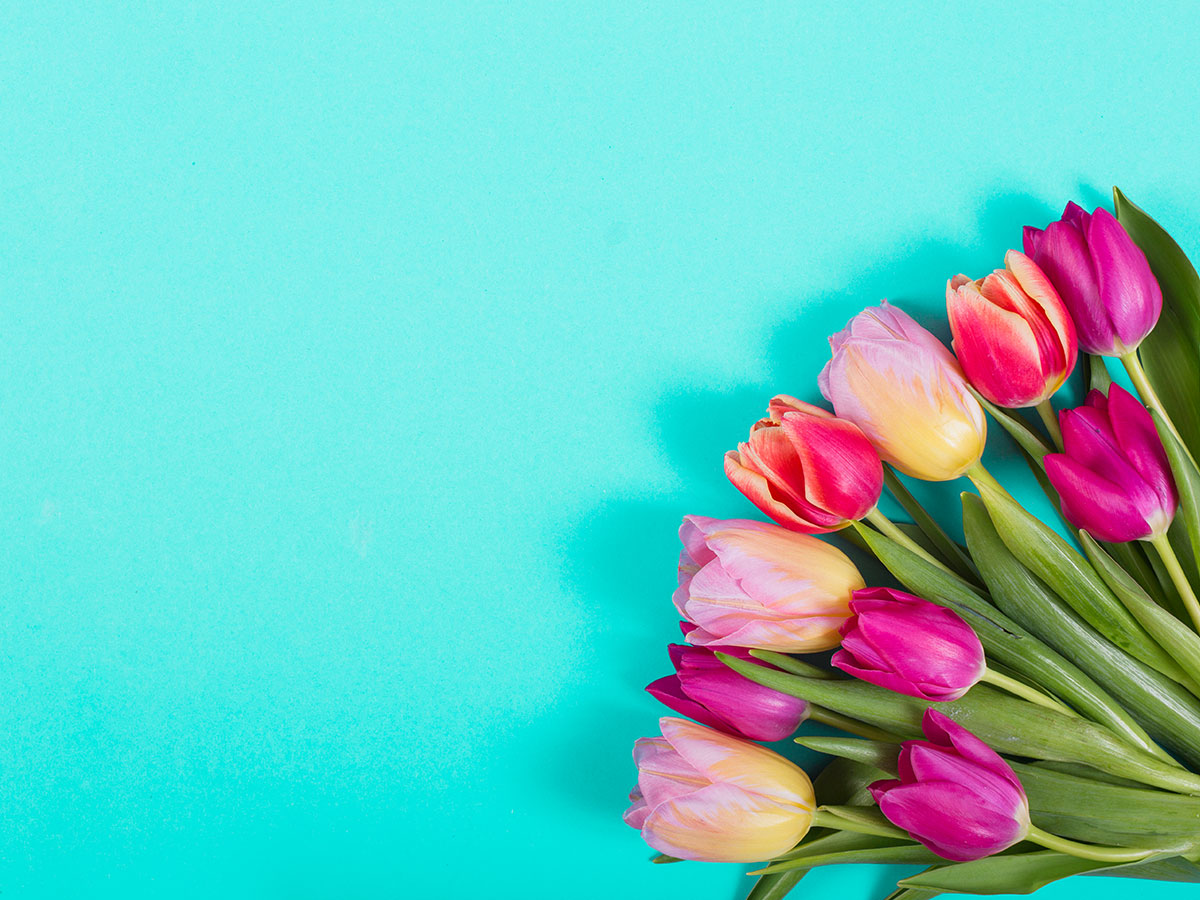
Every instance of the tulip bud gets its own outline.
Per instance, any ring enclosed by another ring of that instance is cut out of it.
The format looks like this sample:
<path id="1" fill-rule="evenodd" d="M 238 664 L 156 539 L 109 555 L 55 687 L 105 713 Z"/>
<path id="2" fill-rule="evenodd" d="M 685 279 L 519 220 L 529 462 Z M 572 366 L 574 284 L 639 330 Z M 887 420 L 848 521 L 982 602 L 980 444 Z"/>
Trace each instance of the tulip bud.
<path id="1" fill-rule="evenodd" d="M 1165 533 L 1173 519 L 1180 499 L 1166 454 L 1149 411 L 1129 393 L 1114 383 L 1107 397 L 1093 389 L 1082 406 L 1059 413 L 1065 451 L 1044 457 L 1046 475 L 1060 496 L 1063 515 L 1076 527 L 1105 542 L 1124 542 L 1140 539 L 1152 539 Z"/>
<path id="2" fill-rule="evenodd" d="M 694 646 L 729 645 L 792 652 L 812 652 L 834 648 L 839 642 L 838 628 L 848 616 L 851 592 L 865 585 L 853 563 L 836 548 L 817 539 L 764 522 L 685 516 L 679 534 L 684 545 L 679 562 L 679 584 L 672 598 L 681 616 L 698 627 L 685 637 Z"/>
<path id="3" fill-rule="evenodd" d="M 1005 267 L 975 282 L 960 274 L 947 283 L 947 313 L 954 338 L 953 348 L 969 381 L 982 395 L 998 405 L 1009 408 L 1035 406 L 1052 396 L 1072 372 L 1077 358 L 1077 343 L 1074 325 L 1061 299 L 1046 277 L 1026 255 L 1010 250 L 1005 257 Z"/>
<path id="4" fill-rule="evenodd" d="M 635 743 L 634 758 L 639 771 L 638 786 L 629 794 L 632 803 L 623 816 L 626 823 L 641 830 L 643 840 L 658 851 L 682 859 L 721 862 L 753 862 L 773 858 L 793 848 L 804 836 L 811 825 L 815 807 L 814 787 L 805 772 L 772 750 L 685 720 L 665 716 L 659 721 L 663 737 L 641 738 Z"/>
<path id="5" fill-rule="evenodd" d="M 718 651 L 748 661 L 752 658 L 746 649 L 729 646 L 698 647 L 670 644 L 669 653 L 677 674 L 658 679 L 646 687 L 648 692 L 674 711 L 729 734 L 762 741 L 778 741 L 789 737 L 808 716 L 808 705 L 806 701 L 760 685 L 735 672 L 715 657 Z M 680 623 L 685 636 L 696 628 L 689 623 Z"/>
<path id="6" fill-rule="evenodd" d="M 725 455 L 725 471 L 731 482 L 765 513 L 785 527 L 808 534 L 833 531 L 859 519 L 876 506 L 882 489 L 883 475 L 878 455 L 857 426 L 815 406 L 781 394 L 770 401 L 770 416 L 752 426 L 748 442 Z"/>
<path id="7" fill-rule="evenodd" d="M 852 615 L 841 627 L 842 647 L 832 658 L 833 665 L 853 676 L 898 693 L 938 702 L 951 701 L 962 697 L 984 674 L 986 667 L 983 647 L 973 629 L 953 611 L 902 591 L 886 588 L 868 588 L 855 591 L 850 606 Z"/>
<path id="8" fill-rule="evenodd" d="M 1059 221 L 1050 223 L 1044 231 L 1031 227 L 1024 229 L 1024 250 L 1046 274 L 1073 317 L 1080 347 L 1093 355 L 1123 356 L 1133 351 L 1154 328 L 1163 307 L 1161 290 L 1142 251 L 1108 210 L 1097 208 L 1091 215 L 1071 201 Z"/>
<path id="9" fill-rule="evenodd" d="M 982 408 L 970 391 L 957 361 L 935 337 L 900 310 L 884 301 L 879 307 L 868 308 L 853 318 L 845 329 L 831 337 L 832 358 L 824 367 L 819 380 L 821 392 L 833 405 L 838 416 L 856 423 L 882 457 L 910 476 L 932 481 L 952 480 L 964 474 L 981 458 L 986 438 L 986 424 Z"/>
<path id="10" fill-rule="evenodd" d="M 949 860 L 964 861 L 978 859 L 1003 850 L 1024 839 L 1031 826 L 1027 799 L 1022 785 L 1011 767 L 978 737 L 932 707 L 924 713 L 923 730 L 927 740 L 904 742 L 898 756 L 899 779 L 876 782 L 869 788 L 885 817 L 937 854 Z"/>

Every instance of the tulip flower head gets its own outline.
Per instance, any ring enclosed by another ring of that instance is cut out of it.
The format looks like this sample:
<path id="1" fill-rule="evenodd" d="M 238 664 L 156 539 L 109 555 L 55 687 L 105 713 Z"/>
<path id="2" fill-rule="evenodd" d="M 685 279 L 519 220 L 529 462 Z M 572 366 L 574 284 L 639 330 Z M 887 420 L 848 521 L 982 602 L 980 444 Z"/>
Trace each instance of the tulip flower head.
<path id="1" fill-rule="evenodd" d="M 721 731 L 753 740 L 778 741 L 791 736 L 808 715 L 808 702 L 758 684 L 735 672 L 715 657 L 718 651 L 749 661 L 753 658 L 746 649 L 732 646 L 696 647 L 671 643 L 668 650 L 677 674 L 658 679 L 646 687 L 648 692 L 674 711 Z M 697 627 L 688 623 L 680 623 L 685 636 Z"/>
<path id="2" fill-rule="evenodd" d="M 841 626 L 842 648 L 831 658 L 834 666 L 860 679 L 902 694 L 940 702 L 957 700 L 983 677 L 986 667 L 983 648 L 974 630 L 953 611 L 902 591 L 886 588 L 868 588 L 855 591 L 850 605 L 852 616 Z"/>
<path id="3" fill-rule="evenodd" d="M 981 458 L 986 438 L 986 424 L 982 407 L 971 393 L 957 360 L 936 337 L 897 308 L 884 301 L 880 306 L 869 308 L 855 316 L 844 330 L 830 337 L 832 357 L 819 376 L 820 392 L 831 402 L 838 416 L 856 423 L 882 457 L 910 476 L 931 481 L 952 480 L 964 474 Z"/>
<path id="4" fill-rule="evenodd" d="M 641 830 L 643 839 L 656 850 L 681 859 L 744 863 L 769 859 L 789 850 L 805 836 L 812 822 L 815 806 L 813 787 L 805 772 L 773 751 L 686 720 L 664 716 L 660 721 L 662 737 L 642 738 L 635 743 L 634 758 L 639 771 L 638 786 L 630 793 L 631 805 L 624 814 L 625 823 Z"/>
<path id="5" fill-rule="evenodd" d="M 1074 525 L 1101 541 L 1116 542 L 1153 539 L 1165 533 L 1173 519 L 1180 499 L 1163 445 L 1148 410 L 1131 394 L 1114 383 L 1107 397 L 1093 389 L 1082 406 L 1059 412 L 1065 452 L 1045 456 L 1045 472 L 1060 497 L 1063 514 Z"/>
<path id="6" fill-rule="evenodd" d="M 998 405 L 1009 408 L 1036 406 L 1054 394 L 1072 372 L 1078 355 L 1075 327 L 1063 302 L 1047 278 L 1027 256 L 1014 250 L 1007 252 L 1004 267 L 977 281 L 960 274 L 947 283 L 947 309 L 955 352 L 969 381 L 982 395 Z"/>
<path id="7" fill-rule="evenodd" d="M 725 455 L 725 471 L 731 482 L 765 513 L 785 527 L 808 534 L 833 531 L 861 518 L 877 504 L 883 485 L 883 471 L 877 453 L 857 426 L 822 409 L 783 394 L 770 401 L 769 418 L 760 420 L 751 429 L 748 441 Z"/>
<path id="8" fill-rule="evenodd" d="M 1100 207 L 1090 214 L 1073 202 L 1068 204 L 1060 220 L 1049 224 L 1044 231 L 1030 226 L 1024 229 L 1024 250 L 1045 273 L 1069 310 L 1077 329 L 1079 345 L 1089 353 L 1107 356 L 1123 356 L 1133 351 L 1155 326 L 1162 309 L 1162 293 L 1144 254 L 1112 214 Z"/>
<path id="9" fill-rule="evenodd" d="M 836 548 L 816 538 L 763 522 L 686 516 L 679 532 L 684 546 L 679 560 L 679 584 L 672 598 L 682 618 L 698 626 L 685 636 L 692 646 L 729 645 L 792 652 L 812 652 L 831 649 L 839 643 L 838 629 L 848 616 L 852 591 L 865 585 L 853 563 Z"/>
<path id="10" fill-rule="evenodd" d="M 1023 787 L 1011 767 L 983 741 L 932 707 L 925 712 L 922 727 L 927 740 L 903 743 L 898 759 L 899 779 L 872 783 L 869 788 L 885 817 L 937 854 L 953 861 L 969 861 L 996 853 L 1024 839 L 1030 828 L 1029 806 Z"/>

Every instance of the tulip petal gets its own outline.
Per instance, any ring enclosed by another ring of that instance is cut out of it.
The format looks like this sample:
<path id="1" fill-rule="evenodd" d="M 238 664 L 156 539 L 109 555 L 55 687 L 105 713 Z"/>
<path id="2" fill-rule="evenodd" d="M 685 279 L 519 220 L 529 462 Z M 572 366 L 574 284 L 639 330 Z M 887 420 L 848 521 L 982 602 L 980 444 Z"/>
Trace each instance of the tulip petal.
<path id="1" fill-rule="evenodd" d="M 1064 515 L 1076 527 L 1087 531 L 1098 540 L 1110 542 L 1126 542 L 1143 538 L 1151 534 L 1152 530 L 1147 520 L 1132 503 L 1128 492 L 1094 473 L 1076 461 L 1062 454 L 1049 454 L 1044 459 L 1046 475 L 1059 495 Z"/>
<path id="2" fill-rule="evenodd" d="M 1082 231 L 1070 222 L 1058 221 L 1048 226 L 1034 259 L 1053 284 L 1070 313 L 1076 327 L 1079 345 L 1088 352 L 1112 354 L 1111 327 L 1108 316 L 1101 299 L 1097 272 Z"/>
<path id="3" fill-rule="evenodd" d="M 806 489 L 807 469 L 792 442 L 781 426 L 764 419 L 751 430 L 749 443 L 740 445 L 739 450 L 743 465 L 760 473 L 764 477 L 773 500 L 784 505 L 801 521 L 810 524 L 803 530 L 809 533 L 830 530 L 844 524 L 844 519 L 828 512 L 809 501 Z"/>
<path id="4" fill-rule="evenodd" d="M 726 731 L 730 730 L 730 724 L 712 713 L 701 703 L 691 699 L 683 692 L 678 674 L 657 679 L 645 688 L 649 694 L 677 713 L 714 728 Z"/>
<path id="5" fill-rule="evenodd" d="M 1149 412 L 1137 399 L 1118 385 L 1112 384 L 1108 399 L 1108 415 L 1115 439 L 1122 453 L 1141 477 L 1156 493 L 1164 510 L 1173 514 L 1180 501 L 1165 449 Z"/>
<path id="6" fill-rule="evenodd" d="M 1062 384 L 1058 376 L 1061 362 L 1047 366 L 1031 325 L 1021 314 L 989 301 L 972 282 L 947 292 L 947 313 L 954 340 L 954 348 L 969 380 L 986 398 L 1003 407 L 1014 408 L 1035 405 L 1050 396 Z"/>
<path id="7" fill-rule="evenodd" d="M 1028 823 L 1017 818 L 998 818 L 994 811 L 981 808 L 974 793 L 960 785 L 941 782 L 937 783 L 902 784 L 883 791 L 878 800 L 880 808 L 888 819 L 937 854 L 947 859 L 958 861 L 977 859 L 997 852 L 1019 841 L 1027 831 Z"/>
<path id="8" fill-rule="evenodd" d="M 857 426 L 848 421 L 832 417 L 824 418 L 790 412 L 782 417 L 781 428 L 793 449 L 805 474 L 804 489 L 807 501 L 818 510 L 840 510 L 846 520 L 858 520 L 876 506 L 883 487 L 883 470 L 877 453 Z"/>
<path id="9" fill-rule="evenodd" d="M 730 451 L 725 454 L 724 463 L 724 471 L 730 482 L 764 513 L 782 525 L 802 533 L 809 533 L 814 530 L 813 524 L 800 517 L 785 503 L 776 498 L 772 493 L 771 486 L 766 477 L 744 464 L 740 452 Z"/>
<path id="10" fill-rule="evenodd" d="M 1151 271 L 1145 256 L 1114 217 L 1105 209 L 1099 208 L 1092 215 L 1086 229 L 1087 244 L 1094 262 L 1098 281 L 1099 295 L 1118 338 L 1123 346 L 1117 349 L 1120 354 L 1135 348 L 1157 323 L 1162 307 L 1161 290 Z"/>

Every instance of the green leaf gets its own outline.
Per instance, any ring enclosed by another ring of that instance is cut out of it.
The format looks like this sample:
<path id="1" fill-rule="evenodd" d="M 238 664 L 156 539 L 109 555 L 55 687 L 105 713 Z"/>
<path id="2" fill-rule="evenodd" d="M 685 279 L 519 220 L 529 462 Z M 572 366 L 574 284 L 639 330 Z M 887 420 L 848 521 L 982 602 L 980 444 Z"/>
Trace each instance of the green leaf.
<path id="1" fill-rule="evenodd" d="M 884 846 L 876 848 L 808 856 L 798 859 L 774 863 L 750 874 L 765 874 L 786 871 L 793 868 L 812 867 L 835 864 L 860 864 L 864 863 L 879 864 L 926 864 L 935 862 L 940 858 L 931 851 L 920 845 L 910 843 L 902 845 Z"/>
<path id="2" fill-rule="evenodd" d="M 1070 700 L 1076 710 L 1102 723 L 1138 746 L 1154 751 L 1143 727 L 1194 758 L 1200 745 L 1200 703 L 1181 686 L 1117 648 L 1087 625 L 1041 581 L 1019 562 L 999 536 L 981 501 L 972 494 L 963 494 L 963 519 L 968 545 L 998 606 L 1065 656 L 1078 661 L 1095 687 L 1086 705 Z"/>
<path id="3" fill-rule="evenodd" d="M 1200 681 L 1200 637 L 1193 631 L 1160 606 L 1152 601 L 1130 576 L 1114 562 L 1087 532 L 1081 532 L 1081 541 L 1089 559 L 1117 596 L 1146 630 L 1181 666 L 1192 679 L 1193 693 L 1200 691 L 1196 686 Z"/>
<path id="4" fill-rule="evenodd" d="M 1082 354 L 1086 359 L 1088 371 L 1088 390 L 1099 390 L 1107 396 L 1108 390 L 1113 382 L 1104 361 L 1104 357 L 1088 354 Z"/>
<path id="5" fill-rule="evenodd" d="M 817 752 L 856 762 L 873 768 L 894 777 L 897 771 L 896 767 L 899 745 L 846 737 L 822 737 L 814 736 L 796 738 L 795 743 Z"/>
<path id="6" fill-rule="evenodd" d="M 948 565 L 960 576 L 970 582 L 979 584 L 979 576 L 970 558 L 959 544 L 952 540 L 923 506 L 908 489 L 890 464 L 884 463 L 885 483 L 893 495 L 928 540 L 935 555 Z"/>
<path id="7" fill-rule="evenodd" d="M 860 804 L 873 802 L 868 787 L 872 783 L 887 777 L 887 773 L 870 765 L 843 758 L 837 758 L 823 768 L 814 780 L 814 788 L 818 802 L 823 805 L 836 804 Z"/>
<path id="8" fill-rule="evenodd" d="M 908 840 L 907 833 L 891 823 L 876 805 L 822 805 L 817 809 L 816 820 L 822 826 L 856 833 L 889 837 L 900 840 Z"/>
<path id="9" fill-rule="evenodd" d="M 1036 852 L 992 856 L 973 861 L 939 867 L 902 880 L 899 886 L 955 893 L 994 894 L 1023 894 L 1030 893 L 1054 881 L 1074 875 L 1113 866 L 1113 863 L 1087 860 L 1054 851 L 1045 850 Z"/>
<path id="10" fill-rule="evenodd" d="M 789 655 L 767 650 L 751 649 L 750 655 L 780 669 L 794 674 L 817 678 L 838 679 L 840 675 Z"/>
<path id="11" fill-rule="evenodd" d="M 1180 666 L 1154 642 L 1112 592 L 1086 559 L 1055 532 L 1027 511 L 989 476 L 974 479 L 998 534 L 1015 557 L 1062 598 L 1088 623 L 1110 641 L 1126 652 L 1173 679 L 1180 680 L 1186 677 Z"/>
<path id="12" fill-rule="evenodd" d="M 1200 794 L 1200 777 L 1168 764 L 1120 740 L 1107 729 L 1086 720 L 1039 706 L 979 683 L 961 699 L 935 706 L 1001 753 L 1037 759 L 1055 759 L 1091 765 L 1106 772 L 1170 790 Z M 834 682 L 791 675 L 718 652 L 717 657 L 731 668 L 755 682 L 885 728 L 903 737 L 919 737 L 924 710 L 934 704 L 856 680 Z"/>
<path id="13" fill-rule="evenodd" d="M 1115 877 L 1134 878 L 1181 883 L 1200 883 L 1200 868 L 1194 863 L 1180 857 L 1171 857 L 1150 862 L 1130 865 L 1111 870 L 1085 874 L 1094 874 Z"/>
<path id="14" fill-rule="evenodd" d="M 1161 226 L 1114 187 L 1114 205 L 1117 219 L 1144 253 L 1162 290 L 1163 308 L 1158 324 L 1140 346 L 1138 354 L 1148 379 L 1192 454 L 1200 453 L 1200 278 L 1184 252 Z"/>
<path id="15" fill-rule="evenodd" d="M 808 873 L 809 869 L 800 868 L 788 871 L 760 876 L 751 892 L 747 896 L 746 900 L 782 900 L 800 881 Z"/>
<path id="16" fill-rule="evenodd" d="M 1037 433 L 1015 414 L 1006 411 L 994 405 L 972 388 L 974 396 L 993 418 L 1016 442 L 1016 443 L 1040 465 L 1044 456 L 1048 453 L 1052 452 L 1052 448 L 1046 445 Z"/>
<path id="17" fill-rule="evenodd" d="M 1171 432 L 1157 411 L 1151 410 L 1155 425 L 1162 440 L 1180 497 L 1179 517 L 1182 522 L 1192 550 L 1193 558 L 1200 561 L 1200 474 L 1186 451 Z"/>
<path id="18" fill-rule="evenodd" d="M 990 659 L 1001 663 L 1062 699 L 1082 714 L 1133 740 L 1137 746 L 1148 748 L 1152 745 L 1145 733 L 1098 683 L 1065 655 L 1042 641 L 1015 617 L 998 609 L 966 585 L 881 534 L 863 528 L 863 533 L 873 552 L 897 579 L 914 593 L 960 614 L 976 631 Z M 998 538 L 978 498 L 972 494 L 964 494 L 964 526 L 969 514 L 968 504 L 978 504 L 975 514 L 982 517 L 997 544 Z M 1012 555 L 1000 544 L 1005 556 Z M 978 563 L 977 551 L 971 547 Z"/>
<path id="19" fill-rule="evenodd" d="M 910 888 L 899 888 L 890 894 L 885 900 L 932 900 L 943 892 L 925 890 Z"/>

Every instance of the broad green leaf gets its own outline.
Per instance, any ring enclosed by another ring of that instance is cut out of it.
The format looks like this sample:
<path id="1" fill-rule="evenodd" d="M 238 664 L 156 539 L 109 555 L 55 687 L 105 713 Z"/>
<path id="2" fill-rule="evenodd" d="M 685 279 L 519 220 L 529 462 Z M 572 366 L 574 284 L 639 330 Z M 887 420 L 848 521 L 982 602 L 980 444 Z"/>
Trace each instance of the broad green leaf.
<path id="1" fill-rule="evenodd" d="M 1119 601 L 1088 561 L 1055 532 L 1031 514 L 989 476 L 974 479 L 998 534 L 1015 557 L 1070 605 L 1085 621 L 1121 649 L 1171 678 L 1178 680 L 1186 677 L 1181 668 L 1164 650 L 1155 643 Z"/>
<path id="2" fill-rule="evenodd" d="M 870 765 L 843 758 L 837 758 L 824 767 L 814 780 L 814 788 L 818 802 L 822 805 L 872 803 L 868 787 L 871 783 L 887 777 L 887 773 Z"/>
<path id="3" fill-rule="evenodd" d="M 1001 663 L 1062 699 L 1082 714 L 1133 740 L 1136 745 L 1148 748 L 1150 743 L 1146 735 L 1094 679 L 1069 660 L 1070 652 L 1048 646 L 1015 617 L 998 609 L 969 587 L 882 535 L 864 529 L 863 534 L 878 558 L 901 583 L 914 593 L 957 612 L 975 629 L 990 659 Z M 964 525 L 970 503 L 979 504 L 977 515 L 981 516 L 994 537 L 995 532 L 978 498 L 972 494 L 964 494 Z"/>
<path id="4" fill-rule="evenodd" d="M 1162 290 L 1163 308 L 1158 324 L 1140 346 L 1138 354 L 1148 379 L 1192 454 L 1200 454 L 1200 278 L 1184 252 L 1159 224 L 1114 187 L 1114 205 L 1117 219 L 1144 253 Z"/>
<path id="5" fill-rule="evenodd" d="M 922 846 L 911 842 L 907 844 L 808 856 L 802 858 L 774 863 L 750 874 L 765 874 L 785 871 L 796 868 L 808 868 L 826 865 L 871 863 L 872 864 L 927 864 L 935 862 L 940 859 L 936 854 Z"/>
<path id="6" fill-rule="evenodd" d="M 899 745 L 846 737 L 806 737 L 795 738 L 795 743 L 817 752 L 856 762 L 895 776 Z"/>
<path id="7" fill-rule="evenodd" d="M 841 677 L 838 673 L 832 672 L 786 654 L 766 650 L 752 649 L 749 654 L 760 660 L 790 673 L 810 677 L 836 679 Z"/>
<path id="8" fill-rule="evenodd" d="M 1200 693 L 1200 643 L 1200 636 L 1150 599 L 1135 581 L 1122 568 L 1118 566 L 1087 532 L 1081 532 L 1081 538 L 1085 551 L 1095 567 L 1121 601 L 1153 638 L 1170 653 L 1192 679 L 1192 690 L 1194 694 Z"/>
<path id="9" fill-rule="evenodd" d="M 752 890 L 747 896 L 746 900 L 783 900 L 808 872 L 808 869 L 801 868 L 783 872 L 760 876 Z"/>
<path id="10" fill-rule="evenodd" d="M 1152 410 L 1151 414 L 1165 449 L 1180 497 L 1180 506 L 1178 514 L 1190 543 L 1194 560 L 1200 560 L 1200 475 L 1190 457 L 1171 432 L 1157 412 Z"/>
<path id="11" fill-rule="evenodd" d="M 1102 357 L 1089 354 L 1081 354 L 1086 358 L 1088 373 L 1088 390 L 1099 390 L 1107 396 L 1108 391 L 1112 383 L 1112 379 Z"/>
<path id="12" fill-rule="evenodd" d="M 1200 866 L 1183 858 L 1176 856 L 1145 863 L 1133 864 L 1110 870 L 1083 874 L 1094 874 L 1114 877 L 1135 878 L 1181 883 L 1200 883 Z"/>
<path id="13" fill-rule="evenodd" d="M 1071 701 L 1077 711 L 1102 723 L 1136 745 L 1156 753 L 1143 727 L 1195 758 L 1200 744 L 1200 703 L 1181 686 L 1127 654 L 1093 630 L 1014 556 L 1000 537 L 978 497 L 963 494 L 963 521 L 968 544 L 997 606 L 1064 655 L 1077 661 L 1096 686 L 1087 706 Z"/>
<path id="14" fill-rule="evenodd" d="M 899 888 L 887 896 L 886 900 L 931 900 L 942 893 L 939 891 L 933 891 L 909 888 Z"/>
<path id="15" fill-rule="evenodd" d="M 1087 860 L 1053 851 L 1044 850 L 1035 852 L 992 856 L 973 861 L 939 867 L 902 880 L 899 886 L 956 893 L 993 894 L 1026 894 L 1057 880 L 1090 871 L 1111 867 L 1114 863 Z"/>
<path id="16" fill-rule="evenodd" d="M 1200 794 L 1200 777 L 1171 765 L 1118 739 L 1111 731 L 1086 720 L 1029 703 L 983 684 L 978 684 L 957 701 L 936 704 L 938 709 L 964 726 L 1001 753 L 1036 759 L 1053 759 L 1087 764 L 1110 773 L 1173 791 Z M 791 675 L 718 652 L 717 657 L 734 670 L 757 683 L 818 704 L 909 738 L 920 736 L 924 710 L 934 704 L 856 680 L 834 682 Z"/>
<path id="17" fill-rule="evenodd" d="M 856 833 L 889 837 L 900 840 L 908 840 L 907 833 L 890 822 L 878 807 L 873 805 L 821 805 L 817 811 L 817 819 L 822 826 Z"/>
<path id="18" fill-rule="evenodd" d="M 1016 442 L 1028 454 L 1040 465 L 1044 455 L 1053 451 L 1032 428 L 1015 414 L 997 407 L 972 388 L 974 396 L 993 418 Z"/>
<path id="19" fill-rule="evenodd" d="M 978 585 L 979 576 L 970 558 L 958 544 L 950 538 L 936 521 L 908 489 L 890 464 L 884 463 L 885 483 L 893 495 L 931 544 L 932 552 L 964 579 Z"/>

